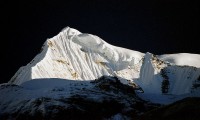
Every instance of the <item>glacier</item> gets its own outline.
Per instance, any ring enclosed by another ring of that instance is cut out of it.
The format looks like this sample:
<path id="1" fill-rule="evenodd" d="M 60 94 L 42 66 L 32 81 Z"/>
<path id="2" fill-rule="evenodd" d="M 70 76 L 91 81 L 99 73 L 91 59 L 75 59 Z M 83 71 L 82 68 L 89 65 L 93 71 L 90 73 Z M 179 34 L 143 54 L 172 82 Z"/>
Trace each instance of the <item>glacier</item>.
<path id="1" fill-rule="evenodd" d="M 40 53 L 29 63 L 25 66 L 21 67 L 11 79 L 9 83 L 20 85 L 25 82 L 30 81 L 34 79 L 55 78 L 67 79 L 74 80 L 84 81 L 93 80 L 97 79 L 102 76 L 111 76 L 118 77 L 121 82 L 137 88 L 141 88 L 143 93 L 138 93 L 143 95 L 146 94 L 156 94 L 164 96 L 169 95 L 182 95 L 195 93 L 196 96 L 200 96 L 199 87 L 194 87 L 200 85 L 200 55 L 196 54 L 187 53 L 173 54 L 155 55 L 149 52 L 145 53 L 124 48 L 112 45 L 108 43 L 99 37 L 91 34 L 86 33 L 82 33 L 75 29 L 67 27 L 57 35 L 52 38 L 46 40 L 42 48 Z M 169 82 L 169 85 L 167 87 L 167 92 L 163 92 L 162 84 L 164 80 Z"/>

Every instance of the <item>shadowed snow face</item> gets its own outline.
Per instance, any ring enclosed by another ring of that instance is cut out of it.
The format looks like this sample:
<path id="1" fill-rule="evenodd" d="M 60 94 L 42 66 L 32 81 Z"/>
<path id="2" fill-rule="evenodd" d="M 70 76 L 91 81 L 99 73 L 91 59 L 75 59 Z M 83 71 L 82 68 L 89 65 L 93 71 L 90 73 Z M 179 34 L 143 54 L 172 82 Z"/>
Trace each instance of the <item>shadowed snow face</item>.
<path id="1" fill-rule="evenodd" d="M 87 48 L 89 48 L 93 50 L 98 49 L 103 43 L 103 41 L 98 37 L 88 34 L 80 34 L 78 35 L 73 37 L 72 41 L 75 43 L 76 43 Z"/>
<path id="2" fill-rule="evenodd" d="M 88 49 L 96 53 L 102 54 L 105 57 L 109 60 L 115 62 L 117 62 L 119 60 L 119 56 L 117 52 L 113 49 L 113 46 L 107 43 L 100 38 L 96 36 L 89 34 L 81 34 L 74 36 L 72 40 L 73 42 L 78 44 L 84 48 Z"/>

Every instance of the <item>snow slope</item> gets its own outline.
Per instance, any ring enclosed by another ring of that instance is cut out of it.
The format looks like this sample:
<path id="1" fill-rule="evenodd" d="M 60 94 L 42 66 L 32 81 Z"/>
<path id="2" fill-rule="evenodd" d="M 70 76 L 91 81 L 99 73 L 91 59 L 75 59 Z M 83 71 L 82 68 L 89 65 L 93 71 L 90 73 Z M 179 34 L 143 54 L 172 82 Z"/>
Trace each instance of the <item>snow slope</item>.
<path id="1" fill-rule="evenodd" d="M 138 111 L 133 106 L 137 105 L 136 101 L 141 100 L 135 95 L 134 88 L 123 84 L 119 82 L 117 78 L 111 77 L 102 77 L 97 80 L 89 81 L 72 80 L 55 78 L 41 79 L 34 79 L 30 81 L 25 82 L 20 85 L 8 84 L 0 84 L 0 119 L 15 119 L 19 120 L 24 119 L 46 119 L 44 120 L 53 119 L 90 119 L 102 119 L 112 117 L 112 116 L 122 112 L 123 116 L 132 111 Z M 105 87 L 108 83 L 111 87 Z M 135 102 L 129 102 L 133 100 Z"/>
<path id="2" fill-rule="evenodd" d="M 178 65 L 183 65 L 194 66 L 200 68 L 200 55 L 196 54 L 186 53 L 179 53 L 177 54 L 166 54 L 158 56 L 159 59 L 170 62 L 171 63 Z"/>

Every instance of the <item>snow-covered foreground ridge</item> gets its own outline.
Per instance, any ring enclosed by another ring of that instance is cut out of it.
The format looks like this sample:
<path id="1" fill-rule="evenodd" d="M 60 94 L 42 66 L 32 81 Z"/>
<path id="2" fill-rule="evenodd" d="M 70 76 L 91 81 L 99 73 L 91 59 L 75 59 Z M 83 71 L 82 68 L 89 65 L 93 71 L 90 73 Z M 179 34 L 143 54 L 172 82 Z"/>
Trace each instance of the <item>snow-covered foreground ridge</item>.
<path id="1" fill-rule="evenodd" d="M 192 54 L 186 53 L 179 54 L 161 55 L 157 56 L 150 53 L 145 54 L 140 52 L 127 49 L 111 45 L 100 38 L 94 35 L 79 32 L 79 31 L 72 28 L 67 27 L 54 37 L 47 40 L 44 44 L 41 51 L 30 63 L 25 66 L 21 67 L 17 72 L 11 79 L 8 83 L 13 83 L 19 85 L 25 82 L 33 79 L 46 78 L 58 78 L 74 80 L 93 80 L 98 78 L 104 75 L 109 76 L 117 76 L 123 83 L 132 85 L 134 83 L 139 86 L 143 89 L 145 93 L 156 93 L 160 94 L 164 92 L 164 93 L 175 94 L 185 94 L 196 91 L 200 91 L 198 89 L 200 85 L 200 55 L 196 54 Z M 169 84 L 165 85 L 165 81 L 169 82 Z M 162 87 L 164 83 L 165 87 Z"/>

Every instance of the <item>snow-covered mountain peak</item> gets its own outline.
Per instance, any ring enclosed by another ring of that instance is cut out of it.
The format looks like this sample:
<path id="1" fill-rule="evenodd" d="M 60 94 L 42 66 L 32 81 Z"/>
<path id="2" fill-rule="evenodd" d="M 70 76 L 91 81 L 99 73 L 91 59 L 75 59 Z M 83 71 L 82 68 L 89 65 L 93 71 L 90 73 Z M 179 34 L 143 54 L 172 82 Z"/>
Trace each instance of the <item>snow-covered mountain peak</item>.
<path id="1" fill-rule="evenodd" d="M 29 63 L 25 66 L 21 67 L 7 84 L 0 84 L 0 119 L 28 119 L 30 118 L 35 119 L 42 118 L 46 119 L 55 118 L 60 119 L 65 118 L 70 119 L 74 118 L 97 119 L 109 118 L 114 119 L 127 119 L 128 117 L 132 118 L 134 112 L 134 116 L 142 113 L 155 107 L 153 103 L 168 104 L 186 97 L 200 97 L 200 55 L 196 54 L 183 53 L 177 54 L 156 55 L 148 52 L 144 54 L 140 52 L 124 48 L 111 45 L 99 37 L 88 33 L 82 33 L 75 29 L 67 27 L 57 35 L 52 38 L 46 40 L 39 54 Z M 103 114 L 98 114 L 104 112 Z"/>
<path id="2" fill-rule="evenodd" d="M 102 76 L 111 76 L 118 77 L 122 83 L 132 85 L 132 83 L 136 84 L 142 88 L 145 93 L 152 93 L 161 94 L 165 93 L 172 94 L 182 94 L 189 93 L 195 90 L 191 90 L 194 83 L 200 75 L 199 67 L 200 55 L 194 54 L 183 54 L 157 55 L 148 52 L 144 54 L 140 52 L 120 47 L 114 46 L 108 43 L 99 37 L 91 34 L 86 33 L 82 33 L 75 29 L 68 27 L 63 29 L 60 33 L 52 38 L 48 39 L 44 44 L 41 51 L 30 63 L 25 66 L 20 68 L 17 73 L 13 76 L 9 83 L 13 83 L 19 85 L 27 81 L 34 79 L 53 78 L 57 78 L 73 80 L 93 80 L 98 78 Z M 170 82 L 169 88 L 170 89 L 166 91 L 162 89 L 162 84 L 166 79 Z M 176 87 L 185 79 L 184 85 L 180 85 L 183 87 Z M 187 86 L 187 91 L 182 89 Z M 182 67 L 185 65 L 189 65 L 191 66 Z M 177 91 L 176 88 L 181 88 Z"/>
<path id="3" fill-rule="evenodd" d="M 14 75 L 10 81 L 10 83 L 18 84 L 22 84 L 23 82 L 28 81 L 33 79 L 46 78 L 58 78 L 76 80 L 93 80 L 98 78 L 104 75 L 109 76 L 118 76 L 125 79 L 131 80 L 138 77 L 138 72 L 132 72 L 135 71 L 139 71 L 140 67 L 139 62 L 142 58 L 144 54 L 139 52 L 111 45 L 100 38 L 94 35 L 79 32 L 79 31 L 72 28 L 66 27 L 68 28 L 63 29 L 60 33 L 52 38 L 48 39 L 44 44 L 41 51 L 30 63 L 25 66 L 20 68 L 16 74 Z"/>

